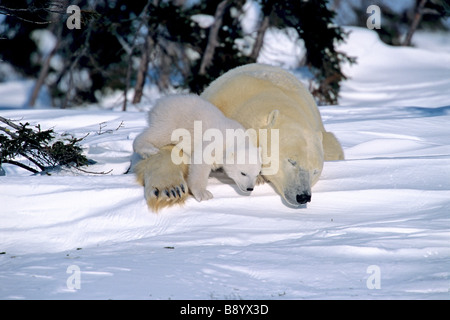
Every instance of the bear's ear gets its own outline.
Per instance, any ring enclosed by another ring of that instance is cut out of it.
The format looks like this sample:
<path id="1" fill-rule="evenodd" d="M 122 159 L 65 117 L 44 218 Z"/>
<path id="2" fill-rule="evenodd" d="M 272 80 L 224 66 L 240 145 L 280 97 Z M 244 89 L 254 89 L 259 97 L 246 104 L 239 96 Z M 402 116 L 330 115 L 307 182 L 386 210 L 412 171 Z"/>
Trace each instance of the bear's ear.
<path id="1" fill-rule="evenodd" d="M 267 127 L 270 128 L 274 126 L 276 126 L 275 125 L 280 113 L 280 111 L 275 109 L 276 110 L 271 111 L 269 114 L 267 121 Z"/>

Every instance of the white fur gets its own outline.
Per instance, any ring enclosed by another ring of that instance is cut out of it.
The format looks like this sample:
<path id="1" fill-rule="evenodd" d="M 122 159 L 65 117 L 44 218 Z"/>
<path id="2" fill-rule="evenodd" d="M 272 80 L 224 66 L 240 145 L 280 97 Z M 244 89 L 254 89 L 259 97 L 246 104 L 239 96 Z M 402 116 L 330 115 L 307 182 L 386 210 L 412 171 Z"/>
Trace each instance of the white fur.
<path id="1" fill-rule="evenodd" d="M 261 170 L 260 151 L 252 141 L 248 144 L 234 146 L 231 141 L 226 141 L 226 129 L 245 130 L 237 121 L 227 118 L 220 110 L 209 102 L 196 95 L 172 95 L 160 99 L 148 115 L 148 128 L 136 137 L 133 145 L 134 151 L 145 159 L 157 153 L 162 147 L 175 143 L 170 139 L 174 130 L 182 128 L 188 131 L 194 138 L 194 121 L 202 121 L 202 134 L 209 129 L 218 129 L 224 137 L 222 159 L 214 159 L 213 163 L 195 163 L 191 161 L 187 183 L 191 192 L 198 201 L 212 199 L 212 195 L 206 188 L 209 175 L 212 169 L 216 169 L 222 167 L 227 175 L 234 180 L 240 189 L 245 192 L 251 191 Z M 240 152 L 247 154 L 255 151 L 258 155 L 256 163 L 247 163 L 241 164 L 236 161 L 236 155 Z M 189 155 L 191 159 L 195 159 L 195 149 L 193 146 Z"/>
<path id="2" fill-rule="evenodd" d="M 266 146 L 262 146 L 263 164 L 262 174 L 265 180 L 270 181 L 288 204 L 297 207 L 311 200 L 311 188 L 318 180 L 322 171 L 324 160 L 340 160 L 345 158 L 341 145 L 332 133 L 325 131 L 319 110 L 312 96 L 307 89 L 295 76 L 279 67 L 257 64 L 250 64 L 230 70 L 211 83 L 200 96 L 217 106 L 227 117 L 238 120 L 246 128 L 251 128 L 256 130 L 267 129 L 270 135 L 274 129 L 278 130 L 279 138 L 278 144 L 279 156 L 268 160 L 267 150 L 272 150 L 272 140 L 268 139 Z M 267 172 L 265 164 L 277 162 L 274 167 L 280 169 L 275 172 Z"/>

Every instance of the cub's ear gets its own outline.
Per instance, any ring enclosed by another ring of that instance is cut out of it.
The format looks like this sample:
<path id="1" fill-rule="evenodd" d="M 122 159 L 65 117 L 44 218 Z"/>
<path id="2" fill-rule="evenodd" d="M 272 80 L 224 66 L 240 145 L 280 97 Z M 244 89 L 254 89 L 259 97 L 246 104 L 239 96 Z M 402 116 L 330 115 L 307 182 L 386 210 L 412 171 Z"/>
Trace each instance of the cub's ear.
<path id="1" fill-rule="evenodd" d="M 271 128 L 271 127 L 275 126 L 276 123 L 280 113 L 280 111 L 275 109 L 276 110 L 271 111 L 268 116 L 267 123 L 267 128 Z"/>

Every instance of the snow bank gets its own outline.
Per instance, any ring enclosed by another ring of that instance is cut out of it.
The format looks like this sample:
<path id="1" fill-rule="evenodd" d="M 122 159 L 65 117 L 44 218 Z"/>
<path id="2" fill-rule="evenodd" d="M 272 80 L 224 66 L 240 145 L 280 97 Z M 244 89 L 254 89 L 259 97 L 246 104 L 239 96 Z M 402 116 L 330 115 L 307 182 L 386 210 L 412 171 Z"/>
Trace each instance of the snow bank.
<path id="1" fill-rule="evenodd" d="M 347 43 L 341 45 L 339 49 L 358 58 L 358 65 L 355 67 L 347 65 L 342 71 L 352 80 L 343 83 L 340 104 L 347 106 L 361 106 L 362 102 L 366 106 L 376 107 L 383 106 L 409 106 L 440 107 L 450 105 L 449 89 L 450 85 L 450 53 L 443 51 L 439 52 L 423 48 L 397 47 L 389 46 L 381 42 L 375 32 L 359 28 L 346 28 L 350 33 Z M 449 42 L 446 47 L 450 47 Z"/>

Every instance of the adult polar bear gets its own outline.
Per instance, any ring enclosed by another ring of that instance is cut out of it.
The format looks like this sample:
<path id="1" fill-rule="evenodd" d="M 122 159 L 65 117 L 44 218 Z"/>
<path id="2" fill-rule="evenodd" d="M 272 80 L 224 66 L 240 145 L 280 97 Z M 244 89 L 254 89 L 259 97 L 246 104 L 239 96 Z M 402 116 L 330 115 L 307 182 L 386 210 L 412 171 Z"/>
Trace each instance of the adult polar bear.
<path id="1" fill-rule="evenodd" d="M 316 103 L 305 87 L 290 73 L 278 67 L 259 64 L 249 64 L 230 70 L 211 83 L 201 96 L 215 105 L 229 118 L 237 120 L 246 128 L 254 128 L 258 133 L 260 129 L 268 129 L 267 150 L 262 143 L 263 166 L 262 175 L 266 181 L 270 181 L 289 205 L 297 207 L 311 201 L 311 188 L 318 180 L 322 171 L 324 161 L 344 159 L 343 149 L 333 134 L 325 131 Z M 153 209 L 177 203 L 183 203 L 187 196 L 175 197 L 171 191 L 181 185 L 186 186 L 186 168 L 181 165 L 171 164 L 169 148 L 160 154 L 153 156 L 138 164 L 137 170 L 138 180 L 151 182 L 152 188 L 169 191 L 161 194 L 159 198 L 149 204 Z M 268 153 L 272 150 L 270 133 L 272 129 L 278 129 L 279 137 L 278 145 L 279 157 L 270 161 L 279 161 L 275 165 L 278 169 L 277 173 L 265 174 L 265 166 L 274 167 L 274 163 L 267 164 Z"/>

